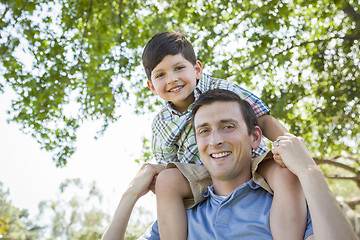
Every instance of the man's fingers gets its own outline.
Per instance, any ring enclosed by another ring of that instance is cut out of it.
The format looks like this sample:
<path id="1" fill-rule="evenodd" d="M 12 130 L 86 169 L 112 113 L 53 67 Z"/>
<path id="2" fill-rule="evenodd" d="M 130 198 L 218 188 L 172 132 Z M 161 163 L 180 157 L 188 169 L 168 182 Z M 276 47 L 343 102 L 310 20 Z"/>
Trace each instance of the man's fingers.
<path id="1" fill-rule="evenodd" d="M 150 171 L 152 174 L 156 174 L 156 175 L 162 171 L 162 170 L 166 168 L 164 166 L 160 164 L 155 164 L 145 163 L 141 166 L 140 170 L 146 171 Z"/>

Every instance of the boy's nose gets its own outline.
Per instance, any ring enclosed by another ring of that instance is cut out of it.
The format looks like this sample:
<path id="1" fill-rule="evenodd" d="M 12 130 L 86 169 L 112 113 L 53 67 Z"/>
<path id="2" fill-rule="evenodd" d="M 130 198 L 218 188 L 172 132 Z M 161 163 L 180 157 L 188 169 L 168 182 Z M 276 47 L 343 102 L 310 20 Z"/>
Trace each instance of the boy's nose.
<path id="1" fill-rule="evenodd" d="M 172 73 L 168 73 L 167 78 L 167 84 L 170 84 L 177 81 L 178 79 L 176 74 Z"/>

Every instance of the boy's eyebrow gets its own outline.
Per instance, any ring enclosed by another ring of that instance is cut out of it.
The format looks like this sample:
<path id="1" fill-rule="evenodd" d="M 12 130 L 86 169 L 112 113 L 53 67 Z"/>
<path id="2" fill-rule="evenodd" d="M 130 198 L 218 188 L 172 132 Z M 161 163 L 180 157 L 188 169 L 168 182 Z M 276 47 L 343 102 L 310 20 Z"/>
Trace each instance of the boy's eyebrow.
<path id="1" fill-rule="evenodd" d="M 176 63 L 172 65 L 172 67 L 178 65 L 182 64 L 186 61 L 184 60 L 177 62 Z M 155 73 L 164 70 L 160 68 L 160 69 L 153 70 L 152 73 Z"/>

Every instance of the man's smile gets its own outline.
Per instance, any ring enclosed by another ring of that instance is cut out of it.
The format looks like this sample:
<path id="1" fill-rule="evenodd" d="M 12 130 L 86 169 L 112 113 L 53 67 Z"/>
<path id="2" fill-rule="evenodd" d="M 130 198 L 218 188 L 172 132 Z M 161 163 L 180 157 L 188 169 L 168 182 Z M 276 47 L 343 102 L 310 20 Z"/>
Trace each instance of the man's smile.
<path id="1" fill-rule="evenodd" d="M 216 159 L 225 157 L 231 154 L 231 153 L 230 151 L 227 151 L 223 152 L 209 154 L 211 155 L 209 156 Z"/>

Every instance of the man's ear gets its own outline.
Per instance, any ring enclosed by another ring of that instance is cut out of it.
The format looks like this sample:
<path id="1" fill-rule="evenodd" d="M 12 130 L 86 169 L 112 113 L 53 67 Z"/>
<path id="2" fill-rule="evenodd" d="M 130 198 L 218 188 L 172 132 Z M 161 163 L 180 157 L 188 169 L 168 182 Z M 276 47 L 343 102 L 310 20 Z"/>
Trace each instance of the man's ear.
<path id="1" fill-rule="evenodd" d="M 154 95 L 158 95 L 156 89 L 155 90 L 154 86 L 150 80 L 147 80 L 147 85 L 150 89 Z"/>
<path id="2" fill-rule="evenodd" d="M 198 60 L 196 60 L 196 64 L 194 65 L 196 73 L 196 79 L 201 79 L 202 75 L 202 71 L 203 67 L 201 62 Z"/>
<path id="3" fill-rule="evenodd" d="M 252 132 L 250 136 L 252 149 L 257 149 L 259 146 L 261 142 L 262 132 L 259 126 L 255 126 L 255 130 Z"/>

